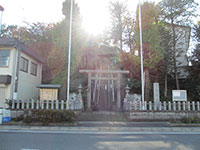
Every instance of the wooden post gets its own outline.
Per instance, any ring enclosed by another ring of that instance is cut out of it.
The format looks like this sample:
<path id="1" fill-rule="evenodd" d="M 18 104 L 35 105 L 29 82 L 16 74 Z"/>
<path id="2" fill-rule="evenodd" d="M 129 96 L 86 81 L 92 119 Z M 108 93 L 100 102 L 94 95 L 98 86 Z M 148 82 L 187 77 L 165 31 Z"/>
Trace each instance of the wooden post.
<path id="1" fill-rule="evenodd" d="M 120 110 L 121 106 L 121 101 L 120 88 L 120 73 L 118 73 L 117 76 L 118 80 L 117 81 L 117 109 Z"/>

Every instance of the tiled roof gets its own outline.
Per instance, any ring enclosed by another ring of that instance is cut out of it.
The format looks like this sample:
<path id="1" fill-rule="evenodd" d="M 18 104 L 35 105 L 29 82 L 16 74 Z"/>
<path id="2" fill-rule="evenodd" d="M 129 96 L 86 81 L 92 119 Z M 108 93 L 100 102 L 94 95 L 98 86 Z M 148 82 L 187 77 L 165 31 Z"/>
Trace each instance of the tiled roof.
<path id="1" fill-rule="evenodd" d="M 13 46 L 17 48 L 18 50 L 22 50 L 22 52 L 23 52 L 31 57 L 32 57 L 38 61 L 42 63 L 44 63 L 44 59 L 40 56 L 33 51 L 35 50 L 30 49 L 30 48 L 20 41 L 16 39 L 12 38 L 0 38 L 0 46 Z"/>

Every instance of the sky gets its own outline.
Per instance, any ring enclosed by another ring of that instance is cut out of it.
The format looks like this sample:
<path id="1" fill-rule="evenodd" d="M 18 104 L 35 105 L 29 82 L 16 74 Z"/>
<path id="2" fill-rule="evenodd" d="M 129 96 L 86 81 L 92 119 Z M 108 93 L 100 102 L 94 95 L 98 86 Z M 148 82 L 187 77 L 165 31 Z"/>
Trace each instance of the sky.
<path id="1" fill-rule="evenodd" d="M 62 14 L 62 4 L 64 0 L 0 0 L 0 5 L 4 7 L 5 11 L 3 13 L 2 24 L 10 25 L 13 24 L 20 25 L 22 26 L 26 24 L 24 22 L 34 23 L 32 22 L 54 23 L 61 21 L 64 17 Z M 110 19 L 108 7 L 109 3 L 110 0 L 75 0 L 76 3 L 78 3 L 83 22 L 83 26 L 85 30 L 92 34 L 98 34 L 103 31 L 103 30 L 109 26 L 109 21 Z M 135 12 L 136 7 L 139 1 L 140 0 L 118 0 L 121 1 L 127 1 L 128 7 L 131 12 Z M 159 2 L 161 0 L 150 0 L 155 2 Z M 200 1 L 200 0 L 196 0 L 196 1 Z M 111 0 L 114 1 L 116 0 Z"/>

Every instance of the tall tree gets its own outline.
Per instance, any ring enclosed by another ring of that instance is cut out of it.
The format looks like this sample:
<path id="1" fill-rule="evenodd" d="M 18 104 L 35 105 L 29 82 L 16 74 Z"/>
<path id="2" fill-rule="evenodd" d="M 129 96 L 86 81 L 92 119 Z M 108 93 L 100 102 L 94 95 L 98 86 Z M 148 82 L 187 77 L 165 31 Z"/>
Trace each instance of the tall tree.
<path id="1" fill-rule="evenodd" d="M 190 68 L 190 74 L 189 79 L 190 83 L 190 87 L 188 87 L 189 92 L 192 93 L 192 97 L 194 100 L 199 98 L 200 96 L 200 23 L 199 21 L 197 25 L 195 25 L 194 30 L 194 36 L 195 42 L 196 44 L 191 56 L 190 59 L 192 66 Z"/>
<path id="2" fill-rule="evenodd" d="M 157 20 L 159 13 L 159 9 L 155 3 L 149 2 L 144 2 L 141 7 L 142 22 L 143 40 L 143 60 L 145 76 L 145 100 L 149 102 L 149 90 L 151 86 L 150 81 L 150 72 L 152 71 L 157 72 L 157 71 L 159 64 L 163 58 L 163 54 L 161 45 L 161 41 L 159 31 L 159 25 L 157 24 Z M 136 46 L 135 50 L 138 50 L 140 46 L 139 37 L 139 20 L 138 7 L 137 10 L 137 15 L 135 28 L 135 32 Z M 140 65 L 140 57 L 136 56 L 133 50 L 132 57 L 132 61 L 137 64 Z"/>
<path id="3" fill-rule="evenodd" d="M 109 6 L 111 18 L 111 30 L 110 37 L 112 40 L 112 44 L 119 48 L 121 51 L 125 49 L 129 48 L 130 51 L 130 49 L 132 44 L 133 38 L 133 26 L 132 28 L 133 22 L 133 16 L 132 18 L 127 8 L 127 4 L 122 2 L 117 1 L 115 2 L 110 2 L 110 6 Z"/>
<path id="4" fill-rule="evenodd" d="M 177 43 L 180 38 L 182 38 L 183 30 L 180 28 L 176 26 L 179 25 L 187 25 L 187 26 L 191 25 L 193 16 L 196 16 L 196 12 L 197 6 L 198 4 L 193 1 L 195 0 L 163 0 L 158 4 L 160 5 L 162 17 L 163 21 L 164 21 L 169 24 L 169 26 L 172 38 L 171 42 L 172 42 L 173 61 L 174 79 L 175 77 L 176 83 L 176 88 L 179 89 L 180 89 L 180 87 L 178 78 L 178 74 L 177 63 L 178 65 L 177 59 L 177 55 L 180 55 L 180 51 L 178 48 Z"/>

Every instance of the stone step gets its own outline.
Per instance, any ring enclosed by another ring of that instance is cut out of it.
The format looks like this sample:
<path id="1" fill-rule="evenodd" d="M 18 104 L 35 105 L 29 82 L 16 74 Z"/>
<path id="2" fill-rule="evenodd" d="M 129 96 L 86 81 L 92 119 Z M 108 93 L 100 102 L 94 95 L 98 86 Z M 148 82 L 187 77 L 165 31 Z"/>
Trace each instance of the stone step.
<path id="1" fill-rule="evenodd" d="M 124 114 L 123 112 L 106 111 L 94 111 L 92 112 L 84 112 L 80 113 L 80 114 L 77 119 L 79 121 L 111 121 L 126 122 L 127 120 L 127 119 Z"/>

